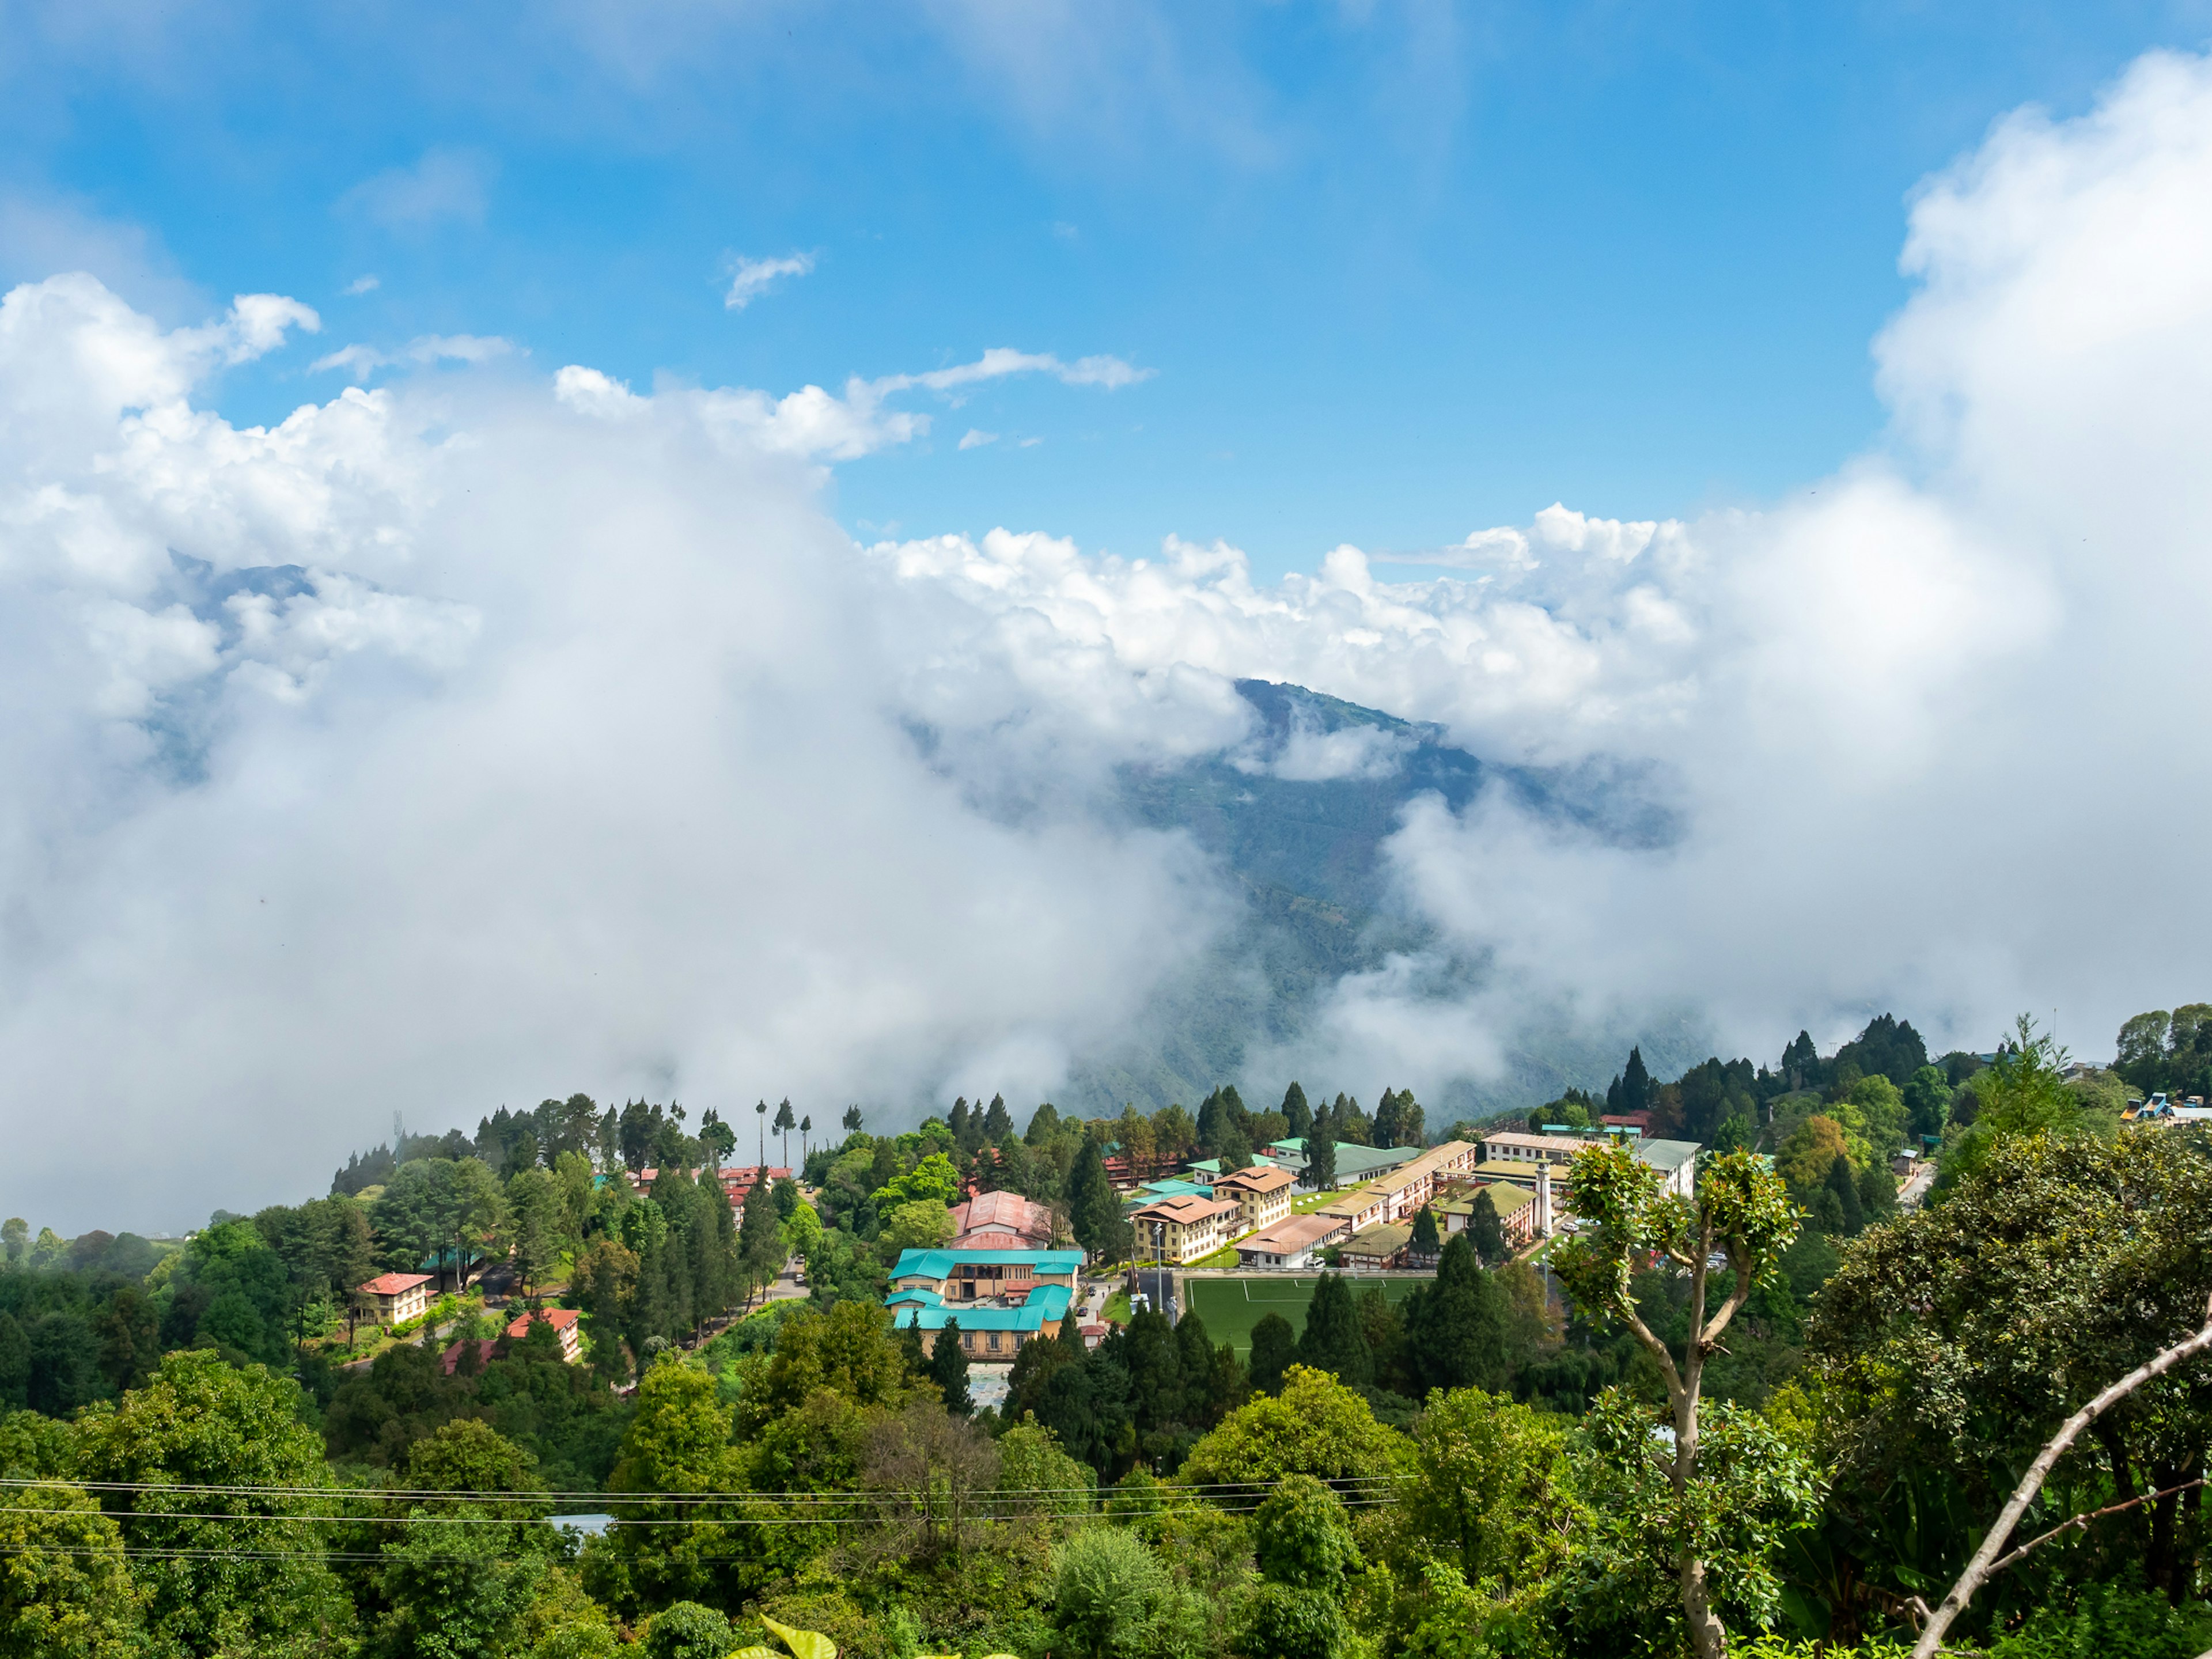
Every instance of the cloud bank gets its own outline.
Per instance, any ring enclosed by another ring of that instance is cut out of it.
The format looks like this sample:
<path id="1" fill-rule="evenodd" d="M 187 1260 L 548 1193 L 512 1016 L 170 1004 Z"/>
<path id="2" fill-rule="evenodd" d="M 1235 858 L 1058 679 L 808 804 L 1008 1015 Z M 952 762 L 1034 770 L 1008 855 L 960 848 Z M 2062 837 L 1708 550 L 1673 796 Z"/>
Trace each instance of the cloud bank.
<path id="1" fill-rule="evenodd" d="M 1236 750 L 1249 725 L 1234 678 L 1273 678 L 1444 726 L 1480 755 L 1545 765 L 1640 768 L 1685 828 L 1659 851 L 1578 839 L 1492 795 L 1459 812 L 1418 802 L 1389 845 L 1397 899 L 1436 941 L 1336 986 L 1310 1031 L 1252 1070 L 1436 1091 L 1492 1067 L 1531 1019 L 1694 1008 L 1726 1046 L 1762 1055 L 1803 1023 L 1830 1036 L 1879 1006 L 1979 1042 L 2016 1008 L 2057 1009 L 2062 1035 L 2097 1053 L 2122 1015 L 2201 993 L 2186 945 L 2208 922 L 2193 843 L 2207 808 L 2201 629 L 2212 580 L 2212 71 L 2197 57 L 2145 58 L 2081 120 L 2018 114 L 1913 202 L 1904 262 L 1917 289 L 1875 349 L 1894 425 L 1881 445 L 1784 502 L 1683 522 L 1599 520 L 1560 505 L 1421 557 L 1447 573 L 1394 581 L 1357 547 L 1264 586 L 1234 548 L 1169 539 L 1158 558 L 1120 560 L 1014 531 L 854 547 L 823 511 L 824 469 L 927 434 L 930 416 L 897 403 L 1022 373 L 1108 392 L 1145 374 L 1121 360 L 991 350 L 970 363 L 792 392 L 626 385 L 582 364 L 526 380 L 509 366 L 352 387 L 263 428 L 214 412 L 223 368 L 280 349 L 320 319 L 294 300 L 248 295 L 205 327 L 166 331 L 88 276 L 54 276 L 0 305 L 0 1063 L 17 1092 L 0 1206 L 63 1226 L 161 1226 L 301 1192 L 393 1111 L 440 1123 L 580 1087 L 731 1104 L 765 1093 L 893 1116 L 957 1088 L 1042 1097 L 1231 925 L 1224 885 L 1181 839 L 1118 828 L 1088 809 L 1116 763 Z M 393 226 L 481 210 L 428 168 L 359 204 Z M 1314 777 L 1365 776 L 1394 763 L 1388 743 L 1315 741 L 1275 762 Z"/>

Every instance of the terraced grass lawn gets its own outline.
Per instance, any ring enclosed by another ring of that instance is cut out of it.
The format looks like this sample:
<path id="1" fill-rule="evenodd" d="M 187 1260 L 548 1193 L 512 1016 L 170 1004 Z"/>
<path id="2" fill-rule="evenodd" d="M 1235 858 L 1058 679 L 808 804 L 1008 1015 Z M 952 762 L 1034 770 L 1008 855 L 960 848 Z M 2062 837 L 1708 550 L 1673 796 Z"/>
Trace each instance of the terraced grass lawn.
<path id="1" fill-rule="evenodd" d="M 1318 1275 L 1261 1274 L 1232 1278 L 1184 1279 L 1183 1291 L 1188 1308 L 1202 1318 L 1208 1337 L 1216 1343 L 1229 1342 L 1242 1354 L 1249 1354 L 1253 1328 L 1269 1312 L 1279 1314 L 1290 1322 L 1295 1334 L 1302 1334 L 1307 1308 L 1318 1281 Z M 1379 1285 L 1393 1303 L 1402 1303 L 1425 1279 L 1394 1278 L 1354 1280 L 1355 1297 L 1372 1285 Z"/>

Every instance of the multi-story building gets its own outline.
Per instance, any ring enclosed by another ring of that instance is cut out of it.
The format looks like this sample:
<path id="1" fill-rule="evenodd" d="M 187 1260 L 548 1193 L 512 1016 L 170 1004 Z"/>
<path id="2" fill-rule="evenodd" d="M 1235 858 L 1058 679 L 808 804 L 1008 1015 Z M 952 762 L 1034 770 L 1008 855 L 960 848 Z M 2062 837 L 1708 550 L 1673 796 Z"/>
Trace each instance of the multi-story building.
<path id="1" fill-rule="evenodd" d="M 1072 1291 L 1066 1285 L 1036 1284 L 1019 1301 L 979 1304 L 948 1301 L 923 1288 L 896 1291 L 885 1299 L 898 1328 L 914 1328 L 921 1333 L 925 1349 L 933 1353 L 948 1328 L 956 1330 L 958 1345 L 970 1358 L 988 1364 L 1010 1362 L 1025 1342 L 1042 1334 L 1056 1334 L 1071 1305 Z"/>
<path id="2" fill-rule="evenodd" d="M 1534 1164 L 1549 1164 L 1553 1180 L 1560 1180 L 1572 1158 L 1585 1148 L 1613 1144 L 1608 1136 L 1580 1133 L 1532 1134 L 1522 1132 L 1502 1132 L 1487 1136 L 1481 1145 L 1484 1162 L 1518 1164 L 1524 1168 Z M 1630 1138 L 1625 1141 L 1638 1160 L 1660 1170 L 1665 1177 L 1665 1190 L 1686 1198 L 1694 1196 L 1698 1156 L 1702 1149 L 1696 1142 Z"/>
<path id="3" fill-rule="evenodd" d="M 1186 1264 L 1224 1248 L 1234 1235 L 1243 1210 L 1233 1200 L 1179 1195 L 1145 1205 L 1132 1212 L 1130 1218 L 1136 1228 L 1140 1255 Z"/>
<path id="4" fill-rule="evenodd" d="M 927 1290 L 943 1302 L 955 1304 L 991 1301 L 1023 1302 L 1031 1290 L 1048 1285 L 1072 1291 L 1084 1257 L 1080 1249 L 953 1249 L 903 1250 L 890 1275 L 896 1291 Z"/>
<path id="5" fill-rule="evenodd" d="M 378 1323 L 396 1324 L 421 1316 L 428 1309 L 431 1275 L 387 1273 L 359 1285 L 358 1291 L 373 1308 Z"/>
<path id="6" fill-rule="evenodd" d="M 533 1322 L 546 1324 L 554 1331 L 563 1360 L 572 1364 L 580 1363 L 582 1357 L 579 1311 L 568 1309 L 542 1309 L 526 1312 L 509 1324 L 505 1334 L 510 1341 L 520 1341 L 527 1336 Z"/>
<path id="7" fill-rule="evenodd" d="M 1240 1209 L 1242 1227 L 1245 1231 L 1270 1225 L 1291 1214 L 1295 1179 L 1290 1171 L 1271 1165 L 1254 1165 L 1217 1179 L 1211 1188 L 1213 1198 L 1234 1201 Z"/>

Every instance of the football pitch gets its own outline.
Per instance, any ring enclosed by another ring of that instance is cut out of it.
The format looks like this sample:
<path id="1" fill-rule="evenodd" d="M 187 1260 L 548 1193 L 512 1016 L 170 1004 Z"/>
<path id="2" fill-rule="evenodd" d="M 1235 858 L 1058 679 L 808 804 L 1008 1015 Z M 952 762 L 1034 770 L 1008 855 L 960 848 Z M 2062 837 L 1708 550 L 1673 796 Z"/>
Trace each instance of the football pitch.
<path id="1" fill-rule="evenodd" d="M 1182 1284 L 1186 1307 L 1202 1319 L 1209 1339 L 1215 1343 L 1229 1342 L 1242 1354 L 1249 1354 L 1253 1328 L 1268 1313 L 1279 1314 L 1290 1322 L 1294 1334 L 1302 1334 L 1308 1304 L 1319 1281 L 1318 1275 L 1261 1274 L 1244 1277 L 1187 1279 Z M 1355 1298 L 1372 1286 L 1380 1286 L 1393 1303 L 1401 1303 L 1425 1279 L 1395 1277 L 1352 1280 Z"/>

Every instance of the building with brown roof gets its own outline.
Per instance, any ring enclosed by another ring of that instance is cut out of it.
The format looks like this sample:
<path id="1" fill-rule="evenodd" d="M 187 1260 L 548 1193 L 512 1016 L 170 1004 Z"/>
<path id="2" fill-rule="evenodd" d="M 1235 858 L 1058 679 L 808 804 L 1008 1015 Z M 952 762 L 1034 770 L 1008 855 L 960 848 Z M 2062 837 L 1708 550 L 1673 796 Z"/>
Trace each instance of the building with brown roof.
<path id="1" fill-rule="evenodd" d="M 951 1215 L 956 1233 L 951 1248 L 1002 1249 L 1049 1248 L 1053 1242 L 1053 1219 L 1049 1209 L 1018 1194 L 1000 1191 L 978 1194 L 952 1207 Z"/>
<path id="2" fill-rule="evenodd" d="M 1134 1210 L 1129 1218 L 1136 1226 L 1140 1255 L 1157 1255 L 1184 1265 L 1220 1249 L 1228 1243 L 1243 1212 L 1236 1201 L 1185 1195 L 1164 1199 Z"/>
<path id="3" fill-rule="evenodd" d="M 1236 1243 L 1242 1267 L 1299 1272 L 1312 1265 L 1324 1248 L 1347 1237 L 1346 1224 L 1334 1218 L 1318 1213 L 1290 1216 L 1276 1224 Z"/>
<path id="4" fill-rule="evenodd" d="M 1242 1226 L 1247 1230 L 1270 1225 L 1291 1214 L 1296 1178 L 1291 1171 L 1272 1165 L 1254 1165 L 1218 1178 L 1210 1188 L 1214 1199 L 1233 1200 L 1240 1208 Z"/>

